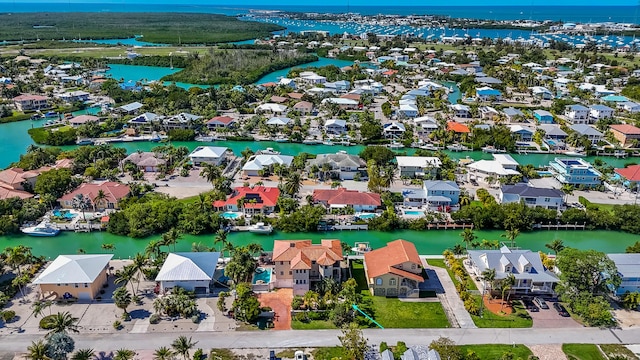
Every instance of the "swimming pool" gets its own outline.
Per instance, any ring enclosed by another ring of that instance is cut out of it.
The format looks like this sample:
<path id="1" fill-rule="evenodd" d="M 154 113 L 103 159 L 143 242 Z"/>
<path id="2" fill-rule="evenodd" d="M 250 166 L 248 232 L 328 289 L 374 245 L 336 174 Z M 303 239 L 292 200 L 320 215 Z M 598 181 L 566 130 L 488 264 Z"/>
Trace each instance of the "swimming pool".
<path id="1" fill-rule="evenodd" d="M 356 218 L 357 217 L 364 220 L 375 218 L 377 215 L 373 213 L 363 213 L 359 214 L 356 214 Z"/>
<path id="2" fill-rule="evenodd" d="M 234 212 L 232 212 L 228 211 L 221 214 L 222 217 L 226 219 L 235 219 L 239 217 L 240 217 L 240 213 Z"/>
<path id="3" fill-rule="evenodd" d="M 553 175 L 553 173 L 549 171 L 537 171 L 538 175 L 542 177 L 549 177 Z"/>
<path id="4" fill-rule="evenodd" d="M 269 268 L 264 268 L 258 267 L 255 272 L 253 276 L 252 284 L 266 284 L 270 283 L 272 270 Z"/>
<path id="5" fill-rule="evenodd" d="M 414 211 L 410 210 L 408 211 L 404 211 L 405 216 L 406 215 L 419 216 L 423 216 L 424 214 L 424 212 L 422 211 Z"/>
<path id="6" fill-rule="evenodd" d="M 71 213 L 69 210 L 54 210 L 53 212 L 53 216 L 58 217 L 62 217 L 66 219 L 73 219 L 76 215 Z"/>

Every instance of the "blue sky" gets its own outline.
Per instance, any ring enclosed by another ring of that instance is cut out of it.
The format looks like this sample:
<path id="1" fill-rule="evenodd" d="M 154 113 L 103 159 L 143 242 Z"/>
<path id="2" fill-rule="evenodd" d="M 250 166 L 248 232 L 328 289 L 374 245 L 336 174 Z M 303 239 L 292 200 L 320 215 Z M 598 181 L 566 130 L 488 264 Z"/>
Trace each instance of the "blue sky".
<path id="1" fill-rule="evenodd" d="M 312 6 L 316 5 L 329 6 L 344 6 L 348 3 L 352 6 L 463 6 L 532 6 L 638 6 L 638 0 L 609 0 L 603 1 L 583 0 L 486 0 L 478 2 L 477 0 L 448 0 L 440 3 L 431 1 L 399 0 L 391 2 L 387 0 L 308 0 L 304 1 L 296 0 L 241 0 L 231 1 L 227 0 L 219 1 L 177 0 L 12 0 L 14 1 L 0 0 L 0 3 L 105 3 L 128 4 L 160 4 L 207 5 L 211 6 L 222 5 L 236 6 L 267 5 L 275 7 L 282 5 Z"/>

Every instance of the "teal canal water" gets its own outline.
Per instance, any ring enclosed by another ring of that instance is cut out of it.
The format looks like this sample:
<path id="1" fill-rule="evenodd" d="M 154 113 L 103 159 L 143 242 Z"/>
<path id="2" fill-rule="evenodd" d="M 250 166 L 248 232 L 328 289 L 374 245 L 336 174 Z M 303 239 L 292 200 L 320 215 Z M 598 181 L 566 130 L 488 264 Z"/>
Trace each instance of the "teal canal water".
<path id="1" fill-rule="evenodd" d="M 351 245 L 361 241 L 368 241 L 373 248 L 378 248 L 395 239 L 403 239 L 414 242 L 420 254 L 440 254 L 457 243 L 461 243 L 460 230 L 446 230 L 412 231 L 407 230 L 387 233 L 374 231 L 363 232 L 353 231 L 340 231 L 325 233 L 275 233 L 271 235 L 259 235 L 248 233 L 231 233 L 228 238 L 234 245 L 245 245 L 251 243 L 260 243 L 265 250 L 272 250 L 274 239 L 310 239 L 317 243 L 322 239 L 338 239 Z M 89 253 L 105 253 L 100 245 L 108 243 L 115 245 L 114 255 L 118 258 L 128 258 L 143 250 L 150 240 L 160 238 L 156 236 L 145 239 L 133 239 L 104 232 L 85 233 L 63 232 L 58 237 L 46 238 L 29 237 L 23 235 L 0 237 L 0 249 L 21 244 L 32 247 L 34 254 L 49 257 L 54 257 L 60 254 L 73 254 L 82 249 Z M 606 252 L 624 252 L 625 248 L 640 239 L 638 235 L 609 231 L 539 231 L 521 234 L 516 241 L 517 246 L 535 251 L 549 252 L 544 245 L 555 239 L 562 239 L 567 246 L 583 249 L 594 249 Z M 209 246 L 213 246 L 214 235 L 193 236 L 185 235 L 176 246 L 176 251 L 190 251 L 192 242 L 201 242 Z M 477 239 L 502 240 L 500 231 L 476 231 Z"/>

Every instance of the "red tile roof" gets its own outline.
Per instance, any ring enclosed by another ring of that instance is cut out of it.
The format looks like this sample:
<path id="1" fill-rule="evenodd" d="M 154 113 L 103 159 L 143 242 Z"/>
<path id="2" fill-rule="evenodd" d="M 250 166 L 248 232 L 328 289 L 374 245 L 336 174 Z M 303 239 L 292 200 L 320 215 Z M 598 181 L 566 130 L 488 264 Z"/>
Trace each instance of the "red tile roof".
<path id="1" fill-rule="evenodd" d="M 231 117 L 227 116 L 216 116 L 207 121 L 207 124 L 215 122 L 221 123 L 227 125 L 228 125 L 236 120 L 235 119 Z"/>
<path id="2" fill-rule="evenodd" d="M 305 95 L 304 94 L 292 92 L 293 93 L 289 93 L 288 96 L 293 99 L 303 99 L 301 98 Z"/>
<path id="3" fill-rule="evenodd" d="M 614 130 L 626 135 L 640 135 L 640 128 L 637 127 L 632 125 L 626 124 L 613 124 L 615 125 L 610 125 L 610 130 Z"/>
<path id="4" fill-rule="evenodd" d="M 19 185 L 29 178 L 37 177 L 40 173 L 37 171 L 26 171 L 20 168 L 9 168 L 11 169 L 4 170 L 0 172 L 0 182 L 9 185 L 10 187 L 14 187 L 17 185 Z"/>
<path id="5" fill-rule="evenodd" d="M 453 131 L 459 133 L 469 133 L 470 129 L 465 125 L 457 122 L 451 121 L 447 123 L 447 130 L 449 131 Z"/>
<path id="6" fill-rule="evenodd" d="M 381 206 L 381 198 L 379 194 L 366 192 L 361 192 L 354 190 L 348 190 L 344 188 L 338 189 L 316 189 L 313 193 L 313 200 L 317 202 L 323 202 L 330 205 L 334 204 L 345 205 L 364 205 Z"/>
<path id="7" fill-rule="evenodd" d="M 361 98 L 362 97 L 358 94 L 352 93 L 348 94 L 346 94 L 341 96 L 341 98 L 349 99 L 354 100 L 359 102 Z"/>
<path id="8" fill-rule="evenodd" d="M 71 192 L 66 194 L 59 199 L 59 201 L 71 201 L 76 195 L 81 194 L 85 197 L 90 199 L 93 204 L 93 198 L 95 198 L 100 190 L 102 190 L 106 196 L 106 200 L 113 203 L 117 203 L 121 199 L 127 196 L 130 192 L 129 186 L 121 183 L 113 182 L 105 182 L 100 184 L 84 183 L 82 185 Z"/>
<path id="9" fill-rule="evenodd" d="M 25 191 L 17 190 L 11 188 L 0 186 L 0 200 L 3 200 L 12 198 L 17 197 L 21 199 L 25 199 L 35 197 L 33 196 L 35 195 Z"/>
<path id="10" fill-rule="evenodd" d="M 239 187 L 234 189 L 234 191 L 227 200 L 222 200 L 214 201 L 213 206 L 217 208 L 223 207 L 227 205 L 236 205 L 239 199 L 244 197 L 246 201 L 244 207 L 248 209 L 260 209 L 266 206 L 271 207 L 275 207 L 280 194 L 279 188 L 274 187 L 257 186 L 253 187 Z M 254 205 L 248 201 L 251 199 L 256 199 L 257 201 Z"/>
<path id="11" fill-rule="evenodd" d="M 390 273 L 411 279 L 421 282 L 425 280 L 421 276 L 396 267 L 406 262 L 414 263 L 421 267 L 422 264 L 414 244 L 405 240 L 400 239 L 388 243 L 386 247 L 370 251 L 364 254 L 364 258 L 366 271 L 369 278 L 373 278 Z"/>
<path id="12" fill-rule="evenodd" d="M 13 101 L 19 101 L 17 102 L 24 101 L 29 101 L 48 100 L 49 98 L 45 96 L 29 94 L 22 94 L 18 96 L 13 98 Z"/>
<path id="13" fill-rule="evenodd" d="M 624 168 L 615 169 L 615 172 L 624 178 L 630 181 L 636 182 L 640 181 L 640 165 L 633 165 L 628 167 Z"/>
<path id="14" fill-rule="evenodd" d="M 310 269 L 313 261 L 320 265 L 327 266 L 333 265 L 337 261 L 343 261 L 342 248 L 340 240 L 331 240 L 323 239 L 320 244 L 312 244 L 312 240 L 274 240 L 273 261 L 278 261 L 289 262 L 292 269 Z"/>
<path id="15" fill-rule="evenodd" d="M 276 96 L 272 96 L 270 100 L 271 102 L 278 103 L 282 103 L 287 101 L 288 99 L 286 97 Z"/>
<path id="16" fill-rule="evenodd" d="M 399 72 L 396 70 L 389 70 L 382 73 L 384 75 L 390 76 L 395 74 Z"/>

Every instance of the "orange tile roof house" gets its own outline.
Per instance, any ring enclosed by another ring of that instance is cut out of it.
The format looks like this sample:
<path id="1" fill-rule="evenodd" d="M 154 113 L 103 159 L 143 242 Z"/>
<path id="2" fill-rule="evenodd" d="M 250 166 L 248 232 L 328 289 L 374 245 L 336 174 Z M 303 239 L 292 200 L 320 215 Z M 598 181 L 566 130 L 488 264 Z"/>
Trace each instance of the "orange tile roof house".
<path id="1" fill-rule="evenodd" d="M 232 194 L 225 200 L 218 200 L 213 202 L 213 207 L 218 211 L 242 211 L 249 214 L 258 213 L 268 214 L 274 212 L 280 193 L 279 189 L 275 187 L 256 186 L 254 187 L 241 187 L 235 188 Z M 243 203 L 241 207 L 238 206 L 239 200 L 243 198 Z"/>
<path id="2" fill-rule="evenodd" d="M 348 190 L 344 188 L 338 189 L 316 189 L 313 193 L 313 199 L 314 203 L 320 203 L 329 208 L 343 208 L 347 206 L 353 207 L 355 211 L 372 211 L 381 206 L 381 198 L 379 194 L 366 192 L 361 192 L 354 190 Z"/>
<path id="3" fill-rule="evenodd" d="M 640 128 L 632 125 L 626 124 L 615 124 L 610 126 L 610 130 L 615 138 L 624 146 L 629 145 L 635 140 L 640 140 Z"/>
<path id="4" fill-rule="evenodd" d="M 312 244 L 312 240 L 275 240 L 272 260 L 275 262 L 275 286 L 281 288 L 292 288 L 294 295 L 302 295 L 312 288 L 313 283 L 321 281 L 325 278 L 332 278 L 337 281 L 341 281 L 342 272 L 340 265 L 343 259 L 341 242 L 338 240 L 329 240 L 323 239 L 320 244 Z"/>
<path id="5" fill-rule="evenodd" d="M 36 180 L 40 173 L 39 171 L 26 171 L 20 168 L 10 168 L 0 172 L 0 186 L 3 187 L 15 190 L 25 190 L 24 185 L 28 182 L 32 189 L 35 184 Z"/>
<path id="6" fill-rule="evenodd" d="M 16 107 L 19 111 L 23 111 L 38 110 L 48 108 L 49 106 L 48 102 L 49 98 L 45 96 L 28 94 L 22 94 L 12 99 Z"/>
<path id="7" fill-rule="evenodd" d="M 73 208 L 73 198 L 80 194 L 89 199 L 91 203 L 91 207 L 96 210 L 113 209 L 118 209 L 118 201 L 129 195 L 130 189 L 128 185 L 109 181 L 98 184 L 92 183 L 85 183 L 71 192 L 64 195 L 58 200 L 62 208 Z M 100 190 L 104 191 L 105 198 L 94 203 L 95 200 Z"/>
<path id="8" fill-rule="evenodd" d="M 422 274 L 422 264 L 414 244 L 405 240 L 396 240 L 388 243 L 385 247 L 368 252 L 364 254 L 364 266 L 368 287 L 373 296 L 400 297 L 419 297 L 419 284 L 424 281 Z"/>
<path id="9" fill-rule="evenodd" d="M 448 131 L 452 131 L 458 133 L 470 133 L 470 129 L 465 125 L 464 124 L 452 121 L 447 122 L 447 129 Z"/>
<path id="10" fill-rule="evenodd" d="M 206 126 L 211 130 L 215 129 L 216 128 L 223 128 L 230 127 L 234 126 L 236 122 L 234 118 L 227 116 L 217 116 L 212 118 L 206 122 Z"/>

